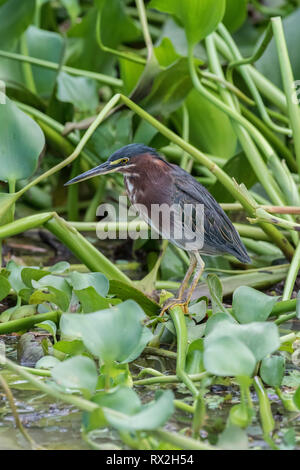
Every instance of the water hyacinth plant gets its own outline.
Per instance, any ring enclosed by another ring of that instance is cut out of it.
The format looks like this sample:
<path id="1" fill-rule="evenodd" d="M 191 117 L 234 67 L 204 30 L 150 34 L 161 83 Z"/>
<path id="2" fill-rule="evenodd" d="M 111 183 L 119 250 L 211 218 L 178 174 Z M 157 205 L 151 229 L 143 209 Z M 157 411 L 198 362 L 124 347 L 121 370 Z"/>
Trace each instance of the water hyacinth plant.
<path id="1" fill-rule="evenodd" d="M 0 441 L 2 448 L 59 448 L 55 432 L 60 432 L 62 415 L 68 417 L 63 429 L 77 429 L 76 440 L 64 439 L 64 448 L 163 450 L 268 449 L 295 449 L 299 447 L 300 378 L 299 374 L 300 316 L 297 278 L 300 265 L 299 225 L 300 125 L 298 82 L 300 66 L 295 44 L 299 38 L 299 5 L 295 1 L 199 0 L 120 0 L 66 1 L 6 0 L 0 2 L 0 232 L 1 254 L 0 291 L 0 383 L 4 393 L 0 405 L 2 430 L 12 429 L 11 413 L 17 429 L 12 440 Z M 230 256 L 204 257 L 206 266 L 186 313 L 179 304 L 160 316 L 161 307 L 181 283 L 189 264 L 187 253 L 164 240 L 148 238 L 148 225 L 136 218 L 107 221 L 99 217 L 98 206 L 108 201 L 114 208 L 125 187 L 118 173 L 91 179 L 79 185 L 63 187 L 68 180 L 101 164 L 121 146 L 141 142 L 160 151 L 170 163 L 176 163 L 202 183 L 229 215 L 252 260 L 248 266 Z M 33 433 L 36 420 L 40 428 L 52 425 L 47 435 Z M 44 411 L 54 404 L 60 404 L 51 418 Z M 128 232 L 145 234 L 130 240 Z"/>

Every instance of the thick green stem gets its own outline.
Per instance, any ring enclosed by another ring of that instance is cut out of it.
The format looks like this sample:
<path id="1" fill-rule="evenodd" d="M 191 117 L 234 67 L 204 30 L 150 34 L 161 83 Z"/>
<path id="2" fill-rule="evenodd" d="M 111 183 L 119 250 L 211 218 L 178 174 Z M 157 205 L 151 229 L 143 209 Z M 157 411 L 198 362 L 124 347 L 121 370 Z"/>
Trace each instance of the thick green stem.
<path id="1" fill-rule="evenodd" d="M 289 149 L 277 135 L 272 132 L 264 122 L 245 106 L 241 105 L 241 110 L 243 114 L 252 124 L 256 126 L 268 140 L 277 150 L 281 156 L 285 158 L 291 170 L 296 171 L 298 170 L 297 164 L 292 153 Z"/>
<path id="2" fill-rule="evenodd" d="M 269 399 L 267 394 L 263 386 L 261 379 L 257 375 L 254 379 L 254 385 L 259 402 L 259 407 L 261 422 L 265 441 L 274 449 L 278 448 L 273 441 L 270 435 L 274 429 L 275 425 L 274 419 L 272 413 Z"/>
<path id="3" fill-rule="evenodd" d="M 180 306 L 176 306 L 170 309 L 170 315 L 173 321 L 176 332 L 177 340 L 177 350 L 176 373 L 177 377 L 186 385 L 193 395 L 196 400 L 199 396 L 199 390 L 195 386 L 193 382 L 185 371 L 186 354 L 188 345 L 187 340 L 187 330 L 184 313 Z"/>
<path id="4" fill-rule="evenodd" d="M 28 330 L 38 323 L 48 320 L 50 320 L 57 324 L 59 323 L 60 315 L 61 317 L 61 312 L 57 311 L 47 312 L 48 313 L 37 314 L 32 316 L 10 321 L 4 323 L 0 323 L 0 335 L 8 334 L 13 333 L 19 331 L 24 331 Z"/>
<path id="5" fill-rule="evenodd" d="M 123 273 L 96 248 L 72 226 L 63 219 L 56 215 L 53 218 L 45 223 L 45 227 L 50 231 L 65 245 L 72 251 L 79 260 L 83 263 L 93 272 L 101 272 L 110 279 L 118 280 L 126 283 L 127 284 L 132 284 L 131 280 Z"/>
<path id="6" fill-rule="evenodd" d="M 273 36 L 271 24 L 269 23 L 265 32 L 264 35 L 263 39 L 254 52 L 250 57 L 246 58 L 242 58 L 236 59 L 229 63 L 228 67 L 230 68 L 228 69 L 233 69 L 239 66 L 244 65 L 252 64 L 256 62 L 263 54 L 268 46 Z"/>
<path id="7" fill-rule="evenodd" d="M 0 226 L 0 239 L 2 239 L 16 235 L 17 235 L 27 230 L 33 229 L 38 227 L 42 225 L 47 221 L 53 217 L 55 213 L 53 212 L 49 212 L 45 213 L 41 213 L 15 220 L 15 221 L 5 225 Z"/>
<path id="8" fill-rule="evenodd" d="M 283 92 L 277 87 L 261 73 L 256 69 L 252 66 L 249 66 L 249 70 L 254 80 L 255 84 L 261 93 L 272 103 L 279 108 L 282 112 L 287 113 L 287 107 L 286 98 Z M 215 34 L 215 38 L 217 47 L 223 56 L 230 62 L 234 59 L 227 45 L 223 39 L 217 34 Z"/>
<path id="9" fill-rule="evenodd" d="M 144 38 L 148 53 L 148 60 L 151 55 L 152 55 L 153 51 L 153 45 L 151 37 L 149 30 L 146 12 L 144 2 L 143 0 L 136 0 L 136 4 L 139 17 L 141 26 L 142 28 Z"/>
<path id="10" fill-rule="evenodd" d="M 105 84 L 115 87 L 120 87 L 120 89 L 123 85 L 122 80 L 106 75 L 95 72 L 88 71 L 80 69 L 73 68 L 68 66 L 62 66 L 61 70 L 72 75 L 78 76 L 82 76 L 86 77 L 91 78 Z M 58 71 L 60 69 L 60 65 L 53 62 L 48 61 L 28 56 L 6 51 L 0 50 L 0 57 L 25 62 L 42 67 L 52 70 Z"/>
<path id="11" fill-rule="evenodd" d="M 197 440 L 185 437 L 184 435 L 172 433 L 168 432 L 169 431 L 158 429 L 160 430 L 153 431 L 152 434 L 169 443 L 173 444 L 176 448 L 180 448 L 194 450 L 218 450 L 217 448 L 201 442 Z"/>
<path id="12" fill-rule="evenodd" d="M 288 272 L 284 288 L 282 300 L 285 301 L 285 300 L 289 300 L 292 294 L 295 284 L 296 279 L 299 272 L 300 266 L 300 241 L 298 244 L 293 258 Z"/>
<path id="13" fill-rule="evenodd" d="M 287 128 L 284 128 L 273 123 L 265 107 L 264 103 L 256 86 L 249 70 L 249 65 L 242 65 L 239 69 L 240 73 L 249 89 L 257 105 L 259 111 L 265 123 L 272 129 L 276 132 L 282 133 L 291 136 L 291 130 Z M 230 49 L 233 56 L 236 60 L 242 60 L 242 57 L 234 41 L 224 25 L 220 23 L 218 29 Z M 229 82 L 231 78 L 231 70 L 229 69 L 230 75 Z"/>
<path id="14" fill-rule="evenodd" d="M 280 316 L 280 317 L 274 322 L 277 326 L 290 320 L 294 318 L 296 318 L 297 314 L 298 313 L 294 312 L 293 313 Z"/>
<path id="15" fill-rule="evenodd" d="M 293 100 L 293 95 L 292 91 L 294 86 L 294 78 L 287 47 L 284 34 L 281 17 L 271 18 L 274 35 L 277 47 L 278 55 L 281 71 L 282 78 L 291 124 L 293 135 L 296 158 L 298 165 L 298 171 L 300 175 L 300 114 L 298 101 Z"/>
<path id="16" fill-rule="evenodd" d="M 180 378 L 176 375 L 167 375 L 169 376 L 163 375 L 165 376 L 147 378 L 143 379 L 139 379 L 134 381 L 134 385 L 144 385 L 159 384 L 178 383 L 182 382 L 182 378 Z M 208 372 L 202 372 L 204 373 L 194 374 L 188 375 L 189 380 L 193 382 L 200 382 L 202 381 L 204 377 L 208 376 Z"/>

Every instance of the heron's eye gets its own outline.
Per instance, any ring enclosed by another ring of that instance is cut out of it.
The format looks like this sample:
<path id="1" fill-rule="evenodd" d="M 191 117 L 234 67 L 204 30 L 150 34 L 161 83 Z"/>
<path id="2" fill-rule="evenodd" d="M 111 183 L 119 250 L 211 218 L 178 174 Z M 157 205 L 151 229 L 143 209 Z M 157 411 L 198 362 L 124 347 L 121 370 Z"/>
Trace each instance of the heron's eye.
<path id="1" fill-rule="evenodd" d="M 124 164 L 128 162 L 128 158 L 122 158 L 121 161 L 122 164 Z"/>

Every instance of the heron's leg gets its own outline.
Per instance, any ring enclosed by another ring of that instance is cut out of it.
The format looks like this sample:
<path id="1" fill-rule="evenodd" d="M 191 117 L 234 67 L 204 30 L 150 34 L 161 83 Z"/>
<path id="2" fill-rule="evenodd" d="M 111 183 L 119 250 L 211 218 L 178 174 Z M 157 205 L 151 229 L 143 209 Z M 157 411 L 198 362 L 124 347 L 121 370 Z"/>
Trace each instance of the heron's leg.
<path id="1" fill-rule="evenodd" d="M 189 281 L 197 265 L 197 259 L 193 252 L 192 252 L 190 256 L 190 264 L 188 269 L 182 282 L 178 291 L 177 296 L 178 299 L 182 299 L 183 296 Z"/>
<path id="2" fill-rule="evenodd" d="M 195 289 L 196 288 L 200 278 L 203 273 L 205 266 L 205 264 L 201 257 L 199 253 L 199 252 L 194 251 L 194 255 L 197 262 L 197 268 L 191 285 L 187 293 L 186 300 L 186 305 L 188 305 L 191 299 L 193 293 Z"/>
<path id="3" fill-rule="evenodd" d="M 188 284 L 189 281 L 194 271 L 194 270 L 198 263 L 198 261 L 193 251 L 190 256 L 190 263 L 189 267 L 181 284 L 177 294 L 176 298 L 172 298 L 167 301 L 164 305 L 161 311 L 160 316 L 162 316 L 165 312 L 167 310 L 171 307 L 177 305 L 181 305 L 186 306 L 186 300 L 183 299 L 184 293 Z M 187 310 L 186 307 L 185 310 Z"/>

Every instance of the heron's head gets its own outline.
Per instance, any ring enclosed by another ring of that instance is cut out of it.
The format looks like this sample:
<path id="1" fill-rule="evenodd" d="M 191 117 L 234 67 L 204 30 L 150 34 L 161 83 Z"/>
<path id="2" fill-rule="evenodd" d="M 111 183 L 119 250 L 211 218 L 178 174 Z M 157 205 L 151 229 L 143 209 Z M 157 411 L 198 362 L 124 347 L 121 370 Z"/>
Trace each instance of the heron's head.
<path id="1" fill-rule="evenodd" d="M 126 174 L 137 173 L 141 167 L 141 165 L 144 166 L 145 160 L 153 159 L 157 159 L 161 160 L 161 158 L 155 150 L 155 149 L 149 147 L 142 144 L 130 144 L 123 147 L 112 154 L 107 161 L 98 166 L 79 175 L 67 182 L 65 185 L 69 185 L 75 183 L 91 178 L 95 176 L 107 174 L 115 172 L 128 173 Z"/>

